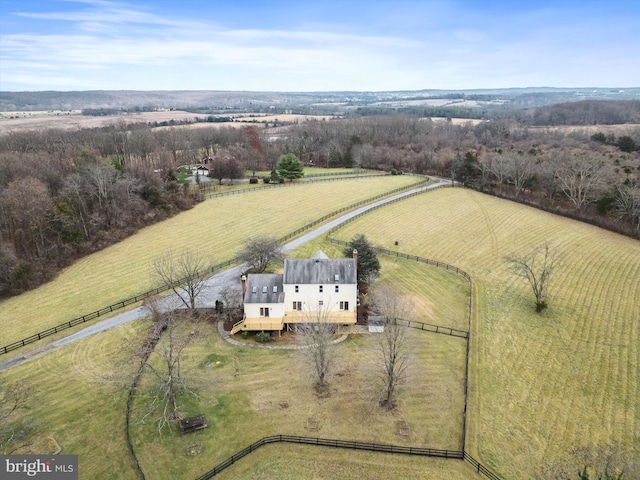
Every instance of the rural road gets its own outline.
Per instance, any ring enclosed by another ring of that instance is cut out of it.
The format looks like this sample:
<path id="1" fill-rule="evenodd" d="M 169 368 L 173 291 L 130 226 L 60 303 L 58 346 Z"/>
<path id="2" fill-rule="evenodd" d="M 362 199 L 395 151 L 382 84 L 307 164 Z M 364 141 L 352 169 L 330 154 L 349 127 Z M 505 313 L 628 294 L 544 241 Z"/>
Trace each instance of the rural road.
<path id="1" fill-rule="evenodd" d="M 48 343 L 5 361 L 0 362 L 0 372 L 4 371 L 46 354 L 58 348 L 76 341 L 125 323 L 146 317 L 150 314 L 145 307 L 137 307 L 101 321 L 60 339 Z M 385 204 L 414 194 L 423 191 L 436 188 L 445 185 L 451 185 L 451 180 L 437 178 L 438 182 L 433 184 L 404 192 L 372 203 L 345 214 L 284 245 L 282 251 L 287 253 L 312 240 L 326 233 L 333 228 L 347 221 L 360 214 Z M 198 297 L 197 302 L 198 307 L 213 307 L 224 288 L 236 285 L 240 290 L 240 274 L 246 268 L 244 264 L 223 271 L 214 275 L 206 280 L 205 287 Z M 164 296 L 162 300 L 166 307 L 182 308 L 175 294 Z"/>

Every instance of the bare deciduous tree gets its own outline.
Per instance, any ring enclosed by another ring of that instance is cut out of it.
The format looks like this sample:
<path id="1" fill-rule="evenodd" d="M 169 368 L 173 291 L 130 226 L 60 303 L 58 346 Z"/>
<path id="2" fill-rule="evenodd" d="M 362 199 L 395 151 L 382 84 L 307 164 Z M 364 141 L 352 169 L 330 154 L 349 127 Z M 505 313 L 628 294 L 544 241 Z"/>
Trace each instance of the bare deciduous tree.
<path id="1" fill-rule="evenodd" d="M 590 201 L 593 190 L 601 183 L 601 174 L 603 163 L 599 160 L 591 158 L 581 157 L 572 157 L 564 159 L 564 161 L 558 163 L 558 167 L 555 173 L 559 181 L 560 187 L 567 197 L 573 204 L 576 210 L 580 209 Z"/>
<path id="2" fill-rule="evenodd" d="M 491 154 L 486 156 L 484 160 L 479 164 L 482 171 L 489 172 L 493 176 L 498 186 L 499 193 L 501 193 L 503 184 L 505 183 L 508 176 L 508 168 L 509 170 L 508 162 L 504 156 L 500 154 Z"/>
<path id="3" fill-rule="evenodd" d="M 372 310 L 384 318 L 384 331 L 379 338 L 377 361 L 383 393 L 380 404 L 391 411 L 396 405 L 394 398 L 396 388 L 406 380 L 410 374 L 411 361 L 411 354 L 407 337 L 407 327 L 402 325 L 397 321 L 410 319 L 412 307 L 408 300 L 389 287 L 376 287 L 373 292 L 372 301 Z"/>
<path id="4" fill-rule="evenodd" d="M 190 250 L 180 255 L 176 255 L 171 251 L 162 256 L 157 258 L 154 263 L 155 275 L 163 284 L 172 290 L 187 309 L 194 310 L 196 306 L 196 299 L 204 287 L 206 278 L 209 273 L 208 269 L 208 265 L 203 254 L 196 250 Z"/>
<path id="5" fill-rule="evenodd" d="M 629 186 L 618 185 L 616 187 L 615 194 L 614 213 L 617 219 L 624 221 L 628 221 L 634 227 L 636 234 L 640 231 L 640 189 Z"/>
<path id="6" fill-rule="evenodd" d="M 555 173 L 558 168 L 559 159 L 555 156 L 552 156 L 534 164 L 534 174 L 538 181 L 538 185 L 541 190 L 553 205 L 556 195 L 561 191 L 558 178 Z"/>
<path id="7" fill-rule="evenodd" d="M 512 272 L 518 276 L 526 279 L 529 283 L 535 296 L 536 312 L 539 313 L 547 307 L 545 296 L 549 280 L 554 270 L 554 266 L 555 256 L 548 243 L 543 246 L 536 248 L 530 253 L 505 257 L 505 260 Z"/>
<path id="8" fill-rule="evenodd" d="M 524 187 L 531 178 L 533 174 L 532 169 L 533 163 L 533 159 L 528 155 L 517 153 L 507 154 L 507 181 L 512 184 L 514 188 L 515 197 L 518 197 Z"/>
<path id="9" fill-rule="evenodd" d="M 326 393 L 326 388 L 335 360 L 336 353 L 331 344 L 335 337 L 337 329 L 337 324 L 332 321 L 331 314 L 326 305 L 318 305 L 318 310 L 308 310 L 304 311 L 305 323 L 296 324 L 296 331 L 295 335 L 296 341 L 302 348 L 300 349 L 310 367 L 315 383 L 315 388 L 318 393 Z"/>
<path id="10" fill-rule="evenodd" d="M 255 176 L 257 170 L 260 170 L 264 164 L 266 156 L 263 147 L 258 130 L 253 126 L 247 126 L 243 128 L 246 136 L 249 149 L 248 155 L 246 157 L 246 166 L 252 173 Z"/>
<path id="11" fill-rule="evenodd" d="M 19 422 L 15 425 L 9 424 L 9 418 L 21 409 L 25 408 L 27 402 L 32 390 L 31 385 L 25 383 L 9 384 L 0 378 L 0 451 L 4 451 L 12 445 L 28 431 L 28 423 L 24 422 Z"/>
<path id="12" fill-rule="evenodd" d="M 260 235 L 249 238 L 245 240 L 243 249 L 239 252 L 239 256 L 255 273 L 263 273 L 271 263 L 283 260 L 283 254 L 280 248 L 280 243 L 277 238 L 266 235 Z"/>
<path id="13" fill-rule="evenodd" d="M 9 240 L 13 240 L 16 252 L 29 259 L 34 259 L 42 256 L 49 242 L 47 232 L 50 228 L 48 216 L 52 208 L 53 204 L 46 185 L 36 178 L 30 176 L 23 179 L 14 180 L 4 189 L 0 193 L 0 227 Z"/>
<path id="14" fill-rule="evenodd" d="M 222 310 L 227 320 L 237 320 L 242 319 L 242 302 L 243 302 L 241 290 L 234 284 L 223 286 L 220 292 L 220 297 L 222 304 Z"/>
<path id="15" fill-rule="evenodd" d="M 9 246 L 3 243 L 2 238 L 0 238 L 0 295 L 6 290 L 10 289 L 14 280 L 15 272 L 19 265 L 18 260 L 14 252 L 9 247 Z"/>
<path id="16" fill-rule="evenodd" d="M 157 299 L 153 299 L 145 305 L 149 310 L 154 321 L 154 328 L 152 341 L 145 342 L 139 350 L 139 354 L 143 360 L 143 368 L 152 373 L 155 378 L 152 389 L 147 393 L 150 400 L 144 419 L 160 410 L 161 412 L 157 419 L 159 431 L 169 425 L 170 421 L 180 418 L 178 402 L 179 393 L 188 393 L 195 394 L 194 390 L 188 383 L 186 378 L 181 374 L 180 363 L 185 349 L 202 337 L 199 331 L 199 324 L 191 318 L 181 317 L 176 309 L 165 313 Z"/>

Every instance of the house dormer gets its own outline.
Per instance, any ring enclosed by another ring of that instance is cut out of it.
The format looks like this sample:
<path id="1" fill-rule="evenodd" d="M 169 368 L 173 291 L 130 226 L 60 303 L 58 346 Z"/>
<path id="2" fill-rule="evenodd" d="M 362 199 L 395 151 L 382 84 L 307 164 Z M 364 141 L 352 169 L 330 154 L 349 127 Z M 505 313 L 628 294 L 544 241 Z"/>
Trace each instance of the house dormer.
<path id="1" fill-rule="evenodd" d="M 320 250 L 310 259 L 284 259 L 284 274 L 253 274 L 243 277 L 243 297 L 245 318 L 232 328 L 232 333 L 242 330 L 281 330 L 297 323 L 307 323 L 316 316 L 315 312 L 320 312 L 332 322 L 344 326 L 356 324 L 357 283 L 356 258 L 348 258 L 330 259 Z"/>

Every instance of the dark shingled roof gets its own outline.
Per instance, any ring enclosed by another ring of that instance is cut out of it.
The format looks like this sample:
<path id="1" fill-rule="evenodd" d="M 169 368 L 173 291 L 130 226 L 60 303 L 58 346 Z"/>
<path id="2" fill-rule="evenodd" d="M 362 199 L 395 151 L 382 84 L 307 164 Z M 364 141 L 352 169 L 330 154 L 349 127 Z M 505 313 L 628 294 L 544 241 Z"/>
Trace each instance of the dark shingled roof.
<path id="1" fill-rule="evenodd" d="M 244 299 L 245 303 L 284 303 L 283 278 L 283 274 L 252 274 L 247 276 L 247 288 Z"/>
<path id="2" fill-rule="evenodd" d="M 284 268 L 284 284 L 357 284 L 355 259 L 351 258 L 338 259 L 285 259 Z"/>

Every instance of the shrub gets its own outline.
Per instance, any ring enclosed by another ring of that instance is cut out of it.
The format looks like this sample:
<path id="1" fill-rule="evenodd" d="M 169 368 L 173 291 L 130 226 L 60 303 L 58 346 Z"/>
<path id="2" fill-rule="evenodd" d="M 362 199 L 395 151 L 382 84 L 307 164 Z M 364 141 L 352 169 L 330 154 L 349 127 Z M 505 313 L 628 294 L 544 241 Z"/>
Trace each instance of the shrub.
<path id="1" fill-rule="evenodd" d="M 219 300 L 216 300 L 215 303 L 215 311 L 218 315 L 219 314 L 223 312 L 223 302 Z"/>
<path id="2" fill-rule="evenodd" d="M 266 176 L 264 177 L 263 178 L 263 182 L 266 184 L 270 183 L 271 180 L 270 177 Z"/>
<path id="3" fill-rule="evenodd" d="M 393 175 L 398 175 L 398 171 L 394 168 L 392 168 L 390 172 L 392 176 Z"/>
<path id="4" fill-rule="evenodd" d="M 257 184 L 258 182 L 258 178 L 256 177 L 250 177 L 249 182 L 251 184 Z"/>
<path id="5" fill-rule="evenodd" d="M 260 332 L 255 335 L 255 340 L 260 343 L 265 343 L 271 341 L 271 336 L 269 332 Z"/>
<path id="6" fill-rule="evenodd" d="M 247 339 L 249 335 L 249 332 L 247 331 L 242 331 L 242 335 L 241 333 L 243 339 Z"/>

